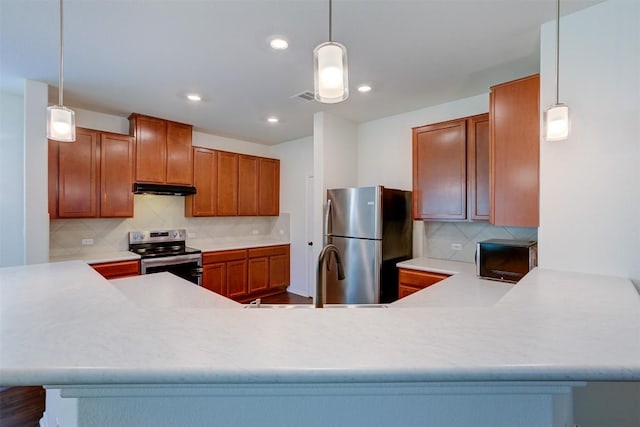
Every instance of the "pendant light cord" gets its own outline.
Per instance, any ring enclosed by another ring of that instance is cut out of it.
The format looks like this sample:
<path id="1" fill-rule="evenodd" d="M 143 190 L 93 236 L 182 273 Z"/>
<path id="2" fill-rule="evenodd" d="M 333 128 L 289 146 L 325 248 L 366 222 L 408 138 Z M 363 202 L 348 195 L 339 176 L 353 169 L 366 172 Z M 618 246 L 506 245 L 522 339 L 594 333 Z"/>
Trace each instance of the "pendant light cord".
<path id="1" fill-rule="evenodd" d="M 559 59 L 560 55 L 559 51 L 560 45 L 560 0 L 557 0 L 556 21 L 556 65 L 556 96 L 556 105 L 559 104 L 559 64 L 560 60 Z"/>
<path id="2" fill-rule="evenodd" d="M 64 48 L 63 31 L 63 0 L 60 0 L 59 2 L 60 32 L 60 58 L 59 62 L 60 66 L 59 73 L 59 105 L 63 107 L 63 52 Z"/>
<path id="3" fill-rule="evenodd" d="M 332 0 L 329 0 L 329 40 L 331 43 L 332 39 Z"/>

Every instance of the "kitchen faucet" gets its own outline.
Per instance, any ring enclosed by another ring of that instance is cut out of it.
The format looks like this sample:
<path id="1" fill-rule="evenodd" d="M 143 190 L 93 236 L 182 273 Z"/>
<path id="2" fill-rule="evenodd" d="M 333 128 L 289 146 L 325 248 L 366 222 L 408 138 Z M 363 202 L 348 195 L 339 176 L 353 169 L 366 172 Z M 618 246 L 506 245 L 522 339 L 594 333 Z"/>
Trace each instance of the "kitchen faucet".
<path id="1" fill-rule="evenodd" d="M 318 258 L 316 290 L 315 308 L 323 308 L 326 290 L 325 271 L 327 267 L 329 257 L 333 254 L 335 256 L 337 267 L 337 276 L 338 280 L 343 280 L 345 277 L 341 256 L 337 247 L 332 244 L 326 244 L 321 251 Z"/>

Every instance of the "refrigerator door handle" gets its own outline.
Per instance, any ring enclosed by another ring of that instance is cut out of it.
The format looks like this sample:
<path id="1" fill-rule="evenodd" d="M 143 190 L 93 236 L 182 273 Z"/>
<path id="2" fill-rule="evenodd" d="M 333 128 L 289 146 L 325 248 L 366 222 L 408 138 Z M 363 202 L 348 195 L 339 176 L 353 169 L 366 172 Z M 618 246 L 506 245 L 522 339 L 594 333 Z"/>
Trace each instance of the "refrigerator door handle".
<path id="1" fill-rule="evenodd" d="M 327 244 L 331 243 L 331 239 L 330 235 L 332 231 L 331 228 L 332 203 L 331 199 L 327 199 L 327 205 L 325 215 L 325 234 L 326 238 L 325 240 L 325 244 Z"/>

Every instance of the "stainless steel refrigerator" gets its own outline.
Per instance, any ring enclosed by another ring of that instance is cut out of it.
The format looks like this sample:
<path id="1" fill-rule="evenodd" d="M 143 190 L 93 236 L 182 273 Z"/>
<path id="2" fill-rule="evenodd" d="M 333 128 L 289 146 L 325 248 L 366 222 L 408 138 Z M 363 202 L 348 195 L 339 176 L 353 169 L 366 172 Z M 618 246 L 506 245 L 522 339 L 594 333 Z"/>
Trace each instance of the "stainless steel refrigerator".
<path id="1" fill-rule="evenodd" d="M 371 187 L 332 189 L 327 191 L 327 205 L 325 215 L 325 243 L 332 243 L 338 248 L 343 260 L 345 279 L 340 281 L 334 273 L 326 274 L 326 303 L 361 304 L 388 303 L 398 298 L 398 277 L 396 263 L 412 257 L 412 237 L 411 192 L 375 186 Z M 329 268 L 335 271 L 335 262 L 331 262 Z"/>

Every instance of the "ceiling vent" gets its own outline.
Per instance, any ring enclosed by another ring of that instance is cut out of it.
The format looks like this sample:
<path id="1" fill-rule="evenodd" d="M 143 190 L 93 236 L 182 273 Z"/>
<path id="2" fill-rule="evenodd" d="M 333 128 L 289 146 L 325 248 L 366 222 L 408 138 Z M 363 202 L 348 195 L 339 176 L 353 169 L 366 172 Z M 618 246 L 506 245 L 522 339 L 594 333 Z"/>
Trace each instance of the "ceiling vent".
<path id="1" fill-rule="evenodd" d="M 310 91 L 305 91 L 298 94 L 292 96 L 291 98 L 301 102 L 306 103 L 313 101 L 314 101 L 314 93 Z"/>

